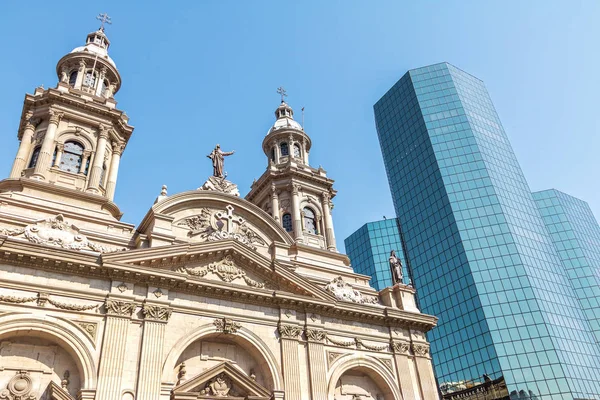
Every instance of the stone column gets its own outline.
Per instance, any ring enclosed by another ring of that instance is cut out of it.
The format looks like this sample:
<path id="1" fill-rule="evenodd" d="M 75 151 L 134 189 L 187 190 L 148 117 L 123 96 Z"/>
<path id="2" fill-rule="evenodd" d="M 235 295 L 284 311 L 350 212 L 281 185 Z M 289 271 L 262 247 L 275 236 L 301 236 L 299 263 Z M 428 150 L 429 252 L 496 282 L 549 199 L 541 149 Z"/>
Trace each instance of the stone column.
<path id="1" fill-rule="evenodd" d="M 294 325 L 279 324 L 278 331 L 280 336 L 283 374 L 284 378 L 285 396 L 285 400 L 300 400 L 302 397 L 301 393 L 300 378 L 299 356 L 298 345 L 298 337 L 301 333 L 301 327 Z"/>
<path id="2" fill-rule="evenodd" d="M 293 221 L 293 225 L 295 236 L 296 242 L 302 241 L 303 234 L 302 223 L 301 225 L 300 205 L 299 192 L 300 186 L 296 184 L 292 184 L 292 205 Z"/>
<path id="3" fill-rule="evenodd" d="M 272 184 L 271 191 L 272 211 L 272 215 L 275 220 L 279 222 L 280 219 L 279 214 L 279 200 L 277 191 L 275 186 L 273 185 Z"/>
<path id="4" fill-rule="evenodd" d="M 90 157 L 91 153 L 92 152 L 86 151 L 84 151 L 82 160 L 82 164 L 81 164 L 79 173 L 81 174 L 85 174 L 87 163 Z"/>
<path id="5" fill-rule="evenodd" d="M 438 395 L 436 381 L 433 372 L 433 368 L 429 354 L 429 345 L 424 343 L 412 343 L 412 347 L 415 358 L 416 367 L 423 396 L 423 400 L 438 400 L 439 396 Z"/>
<path id="6" fill-rule="evenodd" d="M 165 329 L 173 309 L 164 306 L 145 303 L 143 306 L 144 322 L 139 374 L 136 400 L 159 400 L 161 392 L 161 383 L 162 361 Z"/>
<path id="7" fill-rule="evenodd" d="M 106 300 L 106 306 L 107 314 L 102 349 L 102 356 L 99 368 L 97 392 L 95 400 L 113 400 L 121 398 L 121 385 L 126 348 L 126 340 L 131 316 L 136 307 L 135 303 L 118 300 Z"/>
<path id="8" fill-rule="evenodd" d="M 319 329 L 307 328 L 305 332 L 307 339 L 309 372 L 311 392 L 311 400 L 327 400 L 327 375 L 326 360 L 324 346 L 326 335 L 325 331 Z"/>
<path id="9" fill-rule="evenodd" d="M 55 146 L 55 141 L 56 133 L 60 120 L 63 116 L 63 113 L 58 112 L 50 108 L 49 113 L 50 119 L 42 144 L 35 168 L 33 177 L 44 181 L 46 172 L 50 167 L 53 153 Z"/>
<path id="10" fill-rule="evenodd" d="M 79 89 L 81 89 L 85 77 L 86 65 L 85 61 L 84 60 L 80 60 L 79 62 L 79 66 L 78 73 L 76 81 L 74 88 Z"/>
<path id="11" fill-rule="evenodd" d="M 302 144 L 303 155 L 304 159 L 304 163 L 307 165 L 309 165 L 309 155 L 307 150 L 307 146 L 306 139 L 303 139 Z"/>
<path id="12" fill-rule="evenodd" d="M 103 96 L 102 95 L 101 93 L 102 91 L 104 79 L 106 75 L 107 71 L 106 67 L 102 67 L 100 71 L 100 73 L 96 83 L 95 95 L 99 97 Z"/>
<path id="13" fill-rule="evenodd" d="M 26 167 L 27 160 L 31 153 L 33 135 L 35 131 L 35 127 L 40 120 L 32 118 L 33 114 L 32 112 L 27 112 L 25 117 L 26 123 L 19 148 L 13 164 L 13 165 L 9 178 L 20 178 L 22 172 Z"/>
<path id="14" fill-rule="evenodd" d="M 103 125 L 99 126 L 99 139 L 89 178 L 87 190 L 93 192 L 98 192 L 99 184 L 102 173 L 103 164 L 106 151 L 106 146 L 108 142 L 109 134 L 109 128 Z"/>
<path id="15" fill-rule="evenodd" d="M 327 191 L 322 194 L 322 206 L 324 215 L 325 235 L 328 250 L 336 251 L 336 245 L 333 227 L 333 223 L 331 215 L 331 196 Z"/>
<path id="16" fill-rule="evenodd" d="M 109 200 L 113 201 L 116 185 L 117 179 L 120 160 L 122 152 L 125 147 L 121 144 L 113 141 L 112 146 L 113 150 L 108 179 L 106 186 L 106 194 Z"/>
<path id="17" fill-rule="evenodd" d="M 415 399 L 420 398 L 419 394 L 419 388 L 413 387 L 413 383 L 411 377 L 411 373 L 408 365 L 410 354 L 409 355 L 410 344 L 409 342 L 399 341 L 394 341 L 392 344 L 392 348 L 394 355 L 395 362 L 397 370 L 397 374 L 403 399 Z"/>
<path id="18" fill-rule="evenodd" d="M 60 166 L 61 159 L 64 151 L 64 144 L 62 143 L 60 143 L 56 145 L 56 157 L 54 161 L 53 167 L 55 167 L 59 168 Z"/>

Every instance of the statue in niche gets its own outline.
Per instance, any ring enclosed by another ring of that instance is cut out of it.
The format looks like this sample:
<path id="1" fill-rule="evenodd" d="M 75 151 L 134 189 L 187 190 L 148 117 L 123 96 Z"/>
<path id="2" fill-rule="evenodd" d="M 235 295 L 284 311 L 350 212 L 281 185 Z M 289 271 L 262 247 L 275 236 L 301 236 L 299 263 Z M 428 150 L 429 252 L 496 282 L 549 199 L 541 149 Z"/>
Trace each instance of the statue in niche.
<path id="1" fill-rule="evenodd" d="M 394 283 L 402 283 L 403 278 L 402 269 L 402 263 L 400 259 L 396 256 L 395 250 L 392 250 L 390 254 L 389 260 L 389 264 L 392 271 L 392 275 L 393 277 Z"/>
<path id="2" fill-rule="evenodd" d="M 224 157 L 229 156 L 235 153 L 235 151 L 227 152 L 222 151 L 218 143 L 215 148 L 211 151 L 213 152 L 206 156 L 212 160 L 213 168 L 213 176 L 220 178 L 224 178 Z"/>

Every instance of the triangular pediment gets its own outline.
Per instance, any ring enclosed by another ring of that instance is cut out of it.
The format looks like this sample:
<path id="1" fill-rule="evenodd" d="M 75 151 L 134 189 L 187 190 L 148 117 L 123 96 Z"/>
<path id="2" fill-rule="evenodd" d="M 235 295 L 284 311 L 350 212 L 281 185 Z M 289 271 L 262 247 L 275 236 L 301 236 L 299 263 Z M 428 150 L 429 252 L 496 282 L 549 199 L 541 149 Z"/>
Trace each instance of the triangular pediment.
<path id="1" fill-rule="evenodd" d="M 172 391 L 172 400 L 207 399 L 219 398 L 265 400 L 270 399 L 271 395 L 270 391 L 262 386 L 235 367 L 232 363 L 226 361 L 219 364 L 186 381 L 179 384 Z"/>
<path id="2" fill-rule="evenodd" d="M 223 240 L 218 242 L 186 244 L 134 250 L 126 252 L 103 255 L 103 263 L 112 265 L 116 264 L 136 266 L 153 271 L 167 271 L 179 275 L 184 275 L 185 279 L 207 285 L 218 287 L 226 287 L 229 291 L 233 287 L 268 292 L 276 291 L 279 295 L 286 295 L 306 297 L 327 302 L 336 300 L 333 296 L 325 291 L 276 261 L 271 260 L 259 253 L 250 249 L 234 240 Z"/>

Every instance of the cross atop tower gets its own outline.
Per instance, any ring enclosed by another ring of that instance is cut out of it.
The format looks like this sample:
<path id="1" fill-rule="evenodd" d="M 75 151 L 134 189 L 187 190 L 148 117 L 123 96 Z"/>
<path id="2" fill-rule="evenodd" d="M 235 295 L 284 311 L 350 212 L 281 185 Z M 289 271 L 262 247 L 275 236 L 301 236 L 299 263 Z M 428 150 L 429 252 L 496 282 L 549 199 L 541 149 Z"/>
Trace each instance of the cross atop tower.
<path id="1" fill-rule="evenodd" d="M 284 98 L 287 97 L 287 94 L 285 89 L 281 86 L 278 88 L 277 89 L 277 93 L 281 95 L 281 100 L 282 104 L 284 102 Z"/>
<path id="2" fill-rule="evenodd" d="M 95 18 L 100 21 L 101 21 L 101 25 L 100 30 L 104 32 L 104 25 L 107 24 L 112 24 L 111 17 L 106 13 L 102 13 L 104 14 L 100 14 Z"/>

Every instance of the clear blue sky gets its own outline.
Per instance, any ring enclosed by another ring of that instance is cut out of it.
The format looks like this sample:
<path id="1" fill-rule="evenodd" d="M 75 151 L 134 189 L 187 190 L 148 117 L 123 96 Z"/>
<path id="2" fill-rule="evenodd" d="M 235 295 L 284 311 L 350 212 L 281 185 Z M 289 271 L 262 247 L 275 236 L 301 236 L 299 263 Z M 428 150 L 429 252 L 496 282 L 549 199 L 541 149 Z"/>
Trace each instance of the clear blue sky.
<path id="1" fill-rule="evenodd" d="M 334 218 L 338 243 L 366 222 L 394 214 L 374 123 L 372 105 L 409 69 L 446 60 L 485 81 L 532 190 L 555 188 L 588 201 L 596 215 L 600 217 L 600 157 L 599 67 L 600 1 L 217 1 L 205 1 L 1 2 L 0 23 L 2 94 L 0 101 L 0 176 L 7 177 L 18 145 L 16 134 L 24 95 L 39 85 L 56 86 L 55 62 L 72 49 L 84 43 L 86 34 L 99 26 L 94 16 L 105 11 L 114 19 L 106 33 L 112 42 L 110 53 L 122 75 L 123 85 L 116 97 L 120 109 L 125 110 L 136 128 L 122 159 L 115 201 L 125 214 L 122 220 L 138 224 L 165 183 L 171 194 L 199 187 L 212 172 L 207 155 L 217 142 L 226 150 L 236 150 L 235 156 L 227 158 L 226 171 L 244 195 L 268 164 L 260 143 L 274 120 L 273 112 L 280 101 L 275 89 L 282 84 L 289 93 L 288 101 L 300 118 L 300 107 L 306 106 L 305 129 L 312 139 L 311 165 L 322 165 L 336 182 Z"/>

